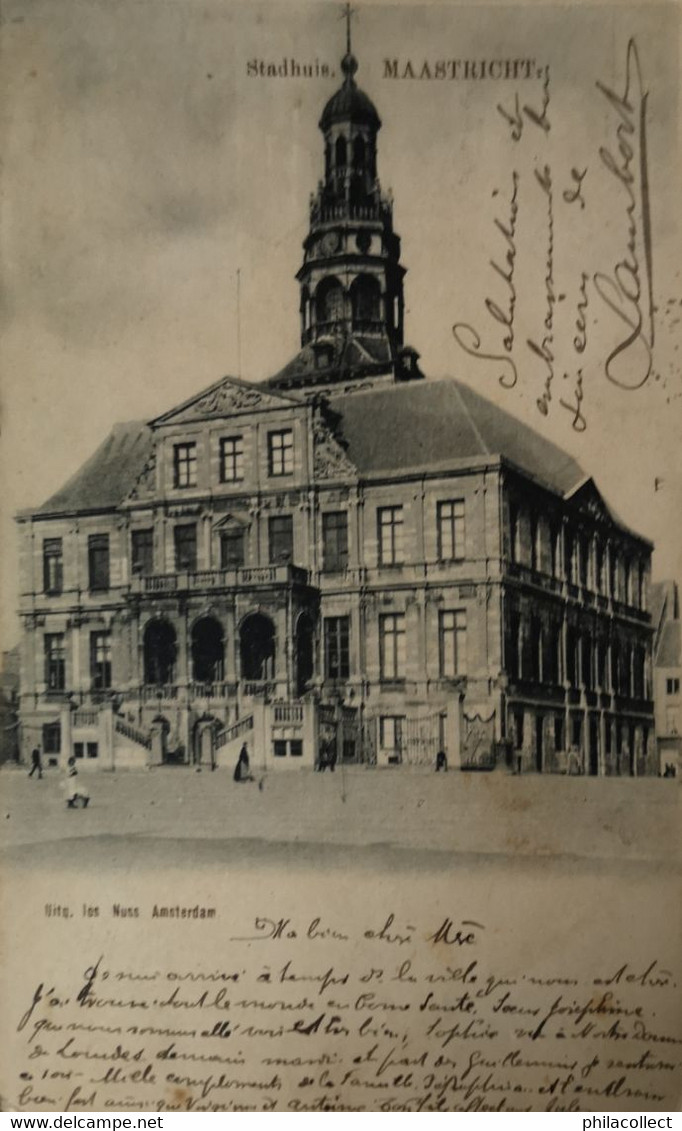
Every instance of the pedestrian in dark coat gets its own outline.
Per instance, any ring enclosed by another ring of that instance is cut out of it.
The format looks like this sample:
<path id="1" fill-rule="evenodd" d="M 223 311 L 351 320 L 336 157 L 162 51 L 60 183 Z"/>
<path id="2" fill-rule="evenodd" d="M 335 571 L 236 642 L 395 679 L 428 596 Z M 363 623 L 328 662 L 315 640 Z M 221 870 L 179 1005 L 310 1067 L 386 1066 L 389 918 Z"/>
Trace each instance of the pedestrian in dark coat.
<path id="1" fill-rule="evenodd" d="M 238 783 L 249 781 L 254 781 L 253 777 L 250 773 L 250 768 L 247 745 L 246 743 L 242 746 L 233 776 L 233 780 Z"/>
<path id="2" fill-rule="evenodd" d="M 30 778 L 37 771 L 39 779 L 42 779 L 42 766 L 40 749 L 37 745 L 32 751 L 32 767 L 28 775 Z"/>

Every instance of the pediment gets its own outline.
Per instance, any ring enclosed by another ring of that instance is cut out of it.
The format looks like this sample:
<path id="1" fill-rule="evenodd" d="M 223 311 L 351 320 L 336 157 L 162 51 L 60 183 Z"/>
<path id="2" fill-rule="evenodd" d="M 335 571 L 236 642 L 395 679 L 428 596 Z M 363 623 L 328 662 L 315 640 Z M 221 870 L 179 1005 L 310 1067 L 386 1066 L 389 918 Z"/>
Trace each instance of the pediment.
<path id="1" fill-rule="evenodd" d="M 250 525 L 250 516 L 243 512 L 234 511 L 224 514 L 213 526 L 214 531 L 228 530 L 233 529 L 242 530 Z"/>
<path id="2" fill-rule="evenodd" d="M 240 414 L 300 404 L 299 399 L 291 396 L 265 389 L 261 386 L 230 377 L 226 377 L 209 388 L 161 416 L 151 422 L 152 427 L 190 423 L 206 419 L 228 417 Z"/>
<path id="3" fill-rule="evenodd" d="M 595 520 L 611 524 L 617 521 L 597 487 L 593 479 L 589 477 L 576 487 L 567 497 L 580 510 Z"/>

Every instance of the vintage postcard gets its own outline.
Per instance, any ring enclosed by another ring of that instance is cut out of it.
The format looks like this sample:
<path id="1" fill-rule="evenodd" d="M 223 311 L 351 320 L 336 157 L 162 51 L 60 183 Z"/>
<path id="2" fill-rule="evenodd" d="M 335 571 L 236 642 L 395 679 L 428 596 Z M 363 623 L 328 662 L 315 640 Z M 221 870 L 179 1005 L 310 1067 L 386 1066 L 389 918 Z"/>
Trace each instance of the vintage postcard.
<path id="1" fill-rule="evenodd" d="M 30 1112 L 657 1112 L 678 1110 L 682 1087 L 680 900 L 682 429 L 679 90 L 680 5 L 672 3 L 285 3 L 220 0 L 3 0 L 1 16 L 3 506 L 1 868 L 3 1108 Z"/>

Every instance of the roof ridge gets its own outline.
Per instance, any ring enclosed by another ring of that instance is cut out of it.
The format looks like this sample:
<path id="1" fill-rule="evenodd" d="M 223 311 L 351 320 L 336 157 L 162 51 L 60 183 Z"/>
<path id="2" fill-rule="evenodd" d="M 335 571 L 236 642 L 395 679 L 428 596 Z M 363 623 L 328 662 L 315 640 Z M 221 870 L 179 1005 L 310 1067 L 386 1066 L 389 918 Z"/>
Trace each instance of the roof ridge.
<path id="1" fill-rule="evenodd" d="M 492 454 L 488 446 L 485 442 L 468 408 L 462 395 L 461 390 L 457 381 L 453 381 L 452 383 L 456 391 L 458 399 L 471 426 L 485 454 L 490 455 Z"/>

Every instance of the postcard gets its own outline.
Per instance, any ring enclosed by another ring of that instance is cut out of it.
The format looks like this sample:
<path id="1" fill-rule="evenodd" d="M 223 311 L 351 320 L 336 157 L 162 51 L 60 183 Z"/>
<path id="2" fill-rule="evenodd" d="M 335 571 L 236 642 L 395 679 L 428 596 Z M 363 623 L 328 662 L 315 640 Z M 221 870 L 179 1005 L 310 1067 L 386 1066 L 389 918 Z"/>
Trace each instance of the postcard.
<path id="1" fill-rule="evenodd" d="M 2 9 L 2 389 L 3 407 L 1 889 L 3 1108 L 19 1112 L 657 1112 L 678 1110 L 682 1084 L 680 829 L 682 719 L 679 593 L 682 558 L 679 4 L 357 3 L 208 0 L 7 0 Z"/>

